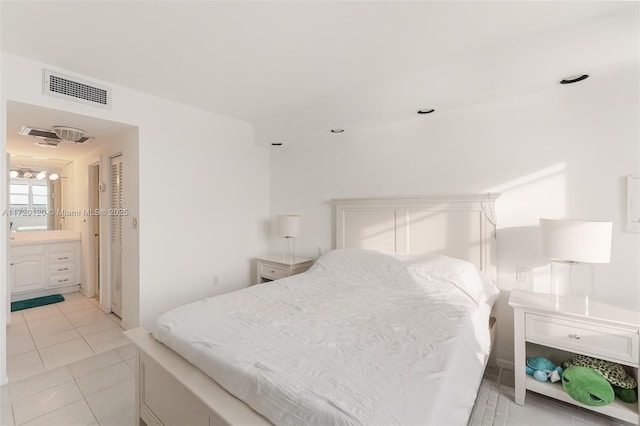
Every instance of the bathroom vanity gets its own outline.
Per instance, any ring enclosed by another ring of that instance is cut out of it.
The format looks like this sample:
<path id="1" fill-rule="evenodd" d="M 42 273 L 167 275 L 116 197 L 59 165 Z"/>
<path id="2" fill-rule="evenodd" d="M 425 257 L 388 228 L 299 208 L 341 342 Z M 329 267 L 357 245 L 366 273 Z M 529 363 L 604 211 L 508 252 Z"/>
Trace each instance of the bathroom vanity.
<path id="1" fill-rule="evenodd" d="M 11 233 L 9 256 L 10 264 L 10 285 L 12 301 L 23 300 L 58 293 L 74 292 L 80 290 L 81 276 L 81 248 L 80 233 L 75 231 L 32 231 Z"/>

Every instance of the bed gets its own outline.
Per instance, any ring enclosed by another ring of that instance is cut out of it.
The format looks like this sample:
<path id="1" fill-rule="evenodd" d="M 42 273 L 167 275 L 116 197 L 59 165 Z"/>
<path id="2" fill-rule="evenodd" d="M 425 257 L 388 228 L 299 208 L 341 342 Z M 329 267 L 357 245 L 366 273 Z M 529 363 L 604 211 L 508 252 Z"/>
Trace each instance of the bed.
<path id="1" fill-rule="evenodd" d="M 139 348 L 136 392 L 140 419 L 146 424 L 184 425 L 192 424 L 466 424 L 491 350 L 490 309 L 498 292 L 487 277 L 495 280 L 495 194 L 437 197 L 335 200 L 335 250 L 321 257 L 306 273 L 179 307 L 161 316 L 151 334 L 140 328 L 125 333 Z"/>

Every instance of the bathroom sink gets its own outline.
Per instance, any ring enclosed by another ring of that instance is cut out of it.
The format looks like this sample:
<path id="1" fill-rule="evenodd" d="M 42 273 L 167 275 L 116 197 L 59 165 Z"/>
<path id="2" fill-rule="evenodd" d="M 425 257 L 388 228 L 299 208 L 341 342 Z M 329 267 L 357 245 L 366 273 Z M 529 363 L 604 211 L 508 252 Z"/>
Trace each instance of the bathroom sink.
<path id="1" fill-rule="evenodd" d="M 12 244 L 60 240 L 76 240 L 80 239 L 80 231 L 64 230 L 52 230 L 50 231 L 33 231 L 11 232 L 10 237 L 10 241 Z"/>

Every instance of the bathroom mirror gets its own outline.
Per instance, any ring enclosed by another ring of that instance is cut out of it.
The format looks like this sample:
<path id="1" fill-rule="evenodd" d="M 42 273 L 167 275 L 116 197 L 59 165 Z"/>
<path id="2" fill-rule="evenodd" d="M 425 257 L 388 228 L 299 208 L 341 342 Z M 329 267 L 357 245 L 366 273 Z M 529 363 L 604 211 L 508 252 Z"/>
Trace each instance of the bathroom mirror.
<path id="1" fill-rule="evenodd" d="M 70 178 L 73 161 L 11 154 L 10 158 L 9 201 L 9 218 L 11 231 L 17 232 L 65 229 L 64 223 L 65 217 L 65 208 L 69 200 L 71 185 Z"/>

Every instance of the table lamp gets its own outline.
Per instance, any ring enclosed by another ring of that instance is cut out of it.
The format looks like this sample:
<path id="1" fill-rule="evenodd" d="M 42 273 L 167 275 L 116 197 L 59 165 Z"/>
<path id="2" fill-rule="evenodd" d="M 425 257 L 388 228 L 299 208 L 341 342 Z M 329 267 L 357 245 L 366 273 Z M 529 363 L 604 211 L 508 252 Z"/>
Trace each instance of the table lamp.
<path id="1" fill-rule="evenodd" d="M 540 240 L 542 253 L 551 259 L 551 290 L 557 296 L 568 295 L 585 299 L 587 305 L 594 292 L 594 263 L 609 263 L 611 250 L 612 228 L 612 222 L 578 220 L 574 219 L 544 219 L 540 218 Z"/>

